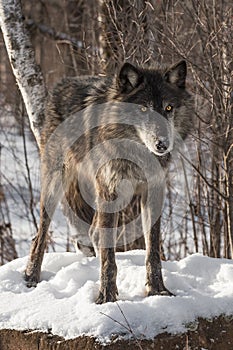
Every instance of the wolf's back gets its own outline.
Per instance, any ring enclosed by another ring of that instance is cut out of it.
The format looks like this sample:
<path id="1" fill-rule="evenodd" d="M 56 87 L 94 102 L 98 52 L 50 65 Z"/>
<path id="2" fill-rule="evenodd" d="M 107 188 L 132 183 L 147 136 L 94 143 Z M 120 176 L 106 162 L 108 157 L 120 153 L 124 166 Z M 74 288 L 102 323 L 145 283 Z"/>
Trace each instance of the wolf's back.
<path id="1" fill-rule="evenodd" d="M 45 119 L 42 132 L 42 143 L 44 144 L 58 125 L 71 116 L 71 115 L 80 111 L 91 104 L 98 104 L 107 102 L 107 95 L 113 79 L 94 76 L 80 76 L 82 77 L 66 78 L 59 82 L 53 91 L 49 96 L 45 113 Z"/>

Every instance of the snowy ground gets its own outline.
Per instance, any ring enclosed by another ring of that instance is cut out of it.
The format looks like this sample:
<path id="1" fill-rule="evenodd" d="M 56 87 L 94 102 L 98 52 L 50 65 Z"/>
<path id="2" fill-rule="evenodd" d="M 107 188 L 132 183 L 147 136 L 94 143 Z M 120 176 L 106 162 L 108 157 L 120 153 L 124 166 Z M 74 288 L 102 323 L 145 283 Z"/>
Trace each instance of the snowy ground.
<path id="1" fill-rule="evenodd" d="M 32 329 L 52 332 L 68 339 L 76 337 L 83 334 L 97 337 L 101 342 L 108 343 L 113 335 L 128 338 L 132 337 L 132 333 L 138 338 L 152 338 L 160 333 L 167 332 L 172 333 L 183 332 L 188 328 L 195 328 L 195 320 L 199 317 L 209 318 L 223 314 L 228 315 L 233 314 L 233 261 L 224 259 L 214 259 L 195 254 L 178 262 L 163 262 L 163 269 L 165 284 L 177 297 L 164 297 L 157 296 L 145 297 L 145 270 L 144 263 L 145 251 L 133 251 L 128 253 L 117 253 L 119 302 L 96 305 L 94 301 L 97 296 L 99 284 L 99 263 L 97 258 L 88 258 L 79 253 L 50 253 L 45 255 L 42 271 L 42 280 L 36 288 L 30 289 L 26 287 L 22 277 L 27 258 L 21 258 L 0 267 L 0 328 L 18 329 L 19 330 Z"/>

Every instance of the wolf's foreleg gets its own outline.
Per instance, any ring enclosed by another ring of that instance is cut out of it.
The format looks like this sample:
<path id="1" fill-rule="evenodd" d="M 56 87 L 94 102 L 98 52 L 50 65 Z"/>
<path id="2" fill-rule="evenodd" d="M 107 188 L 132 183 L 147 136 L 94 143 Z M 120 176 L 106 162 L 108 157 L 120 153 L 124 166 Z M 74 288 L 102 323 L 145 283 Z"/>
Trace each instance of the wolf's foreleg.
<path id="1" fill-rule="evenodd" d="M 146 268 L 146 287 L 148 296 L 153 295 L 173 295 L 164 285 L 162 274 L 160 252 L 160 225 L 161 217 L 159 214 L 155 223 L 153 223 L 152 216 L 152 210 L 156 211 L 159 208 L 154 208 L 154 210 L 152 205 L 152 208 L 145 207 L 142 211 L 142 222 L 145 239 L 146 247 L 146 262 L 145 260 Z M 142 205 L 143 208 L 143 202 Z"/>
<path id="2" fill-rule="evenodd" d="M 100 258 L 100 288 L 98 297 L 96 301 L 97 304 L 100 304 L 108 302 L 112 302 L 116 301 L 118 292 L 116 283 L 117 271 L 117 267 L 115 259 L 115 252 L 116 236 L 115 232 L 117 228 L 117 221 L 118 219 L 117 214 L 111 213 L 107 213 L 99 212 L 97 222 L 98 227 L 94 229 L 99 231 L 99 249 L 98 247 Z"/>

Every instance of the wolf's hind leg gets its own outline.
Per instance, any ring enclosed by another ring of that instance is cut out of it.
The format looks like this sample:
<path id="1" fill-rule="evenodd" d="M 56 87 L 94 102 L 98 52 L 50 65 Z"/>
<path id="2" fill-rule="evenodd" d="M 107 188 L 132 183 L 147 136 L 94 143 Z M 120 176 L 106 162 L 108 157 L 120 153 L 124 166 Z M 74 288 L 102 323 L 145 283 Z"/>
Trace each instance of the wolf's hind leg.
<path id="1" fill-rule="evenodd" d="M 40 279 L 41 267 L 46 246 L 47 233 L 48 231 L 52 216 L 60 199 L 61 195 L 61 189 L 58 182 L 52 182 L 47 180 L 43 180 L 43 175 L 42 178 L 42 186 L 40 204 L 40 223 L 37 235 L 32 242 L 30 253 L 27 265 L 25 272 L 25 280 L 28 287 L 32 287 L 36 286 Z M 55 180 L 57 178 L 54 176 Z"/>
<path id="2" fill-rule="evenodd" d="M 41 221 L 37 235 L 32 241 L 29 258 L 25 272 L 25 281 L 27 282 L 27 286 L 30 287 L 35 287 L 39 281 L 40 279 L 40 275 L 42 262 L 44 254 L 44 251 L 46 247 L 46 241 L 47 233 L 49 226 L 51 220 L 45 209 L 42 204 L 40 216 L 40 223 Z"/>

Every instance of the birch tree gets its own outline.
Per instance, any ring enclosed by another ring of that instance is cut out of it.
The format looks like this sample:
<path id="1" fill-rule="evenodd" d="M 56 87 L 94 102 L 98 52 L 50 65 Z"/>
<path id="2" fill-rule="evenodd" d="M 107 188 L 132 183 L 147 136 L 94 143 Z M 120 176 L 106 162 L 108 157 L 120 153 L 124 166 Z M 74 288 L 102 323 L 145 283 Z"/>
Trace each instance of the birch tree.
<path id="1" fill-rule="evenodd" d="M 0 0 L 0 24 L 9 58 L 12 69 L 17 83 L 23 98 L 29 119 L 31 128 L 36 139 L 38 146 L 40 146 L 40 137 L 44 116 L 44 106 L 47 93 L 42 73 L 35 60 L 34 52 L 29 35 L 26 29 L 22 12 L 21 4 L 19 0 Z"/>

